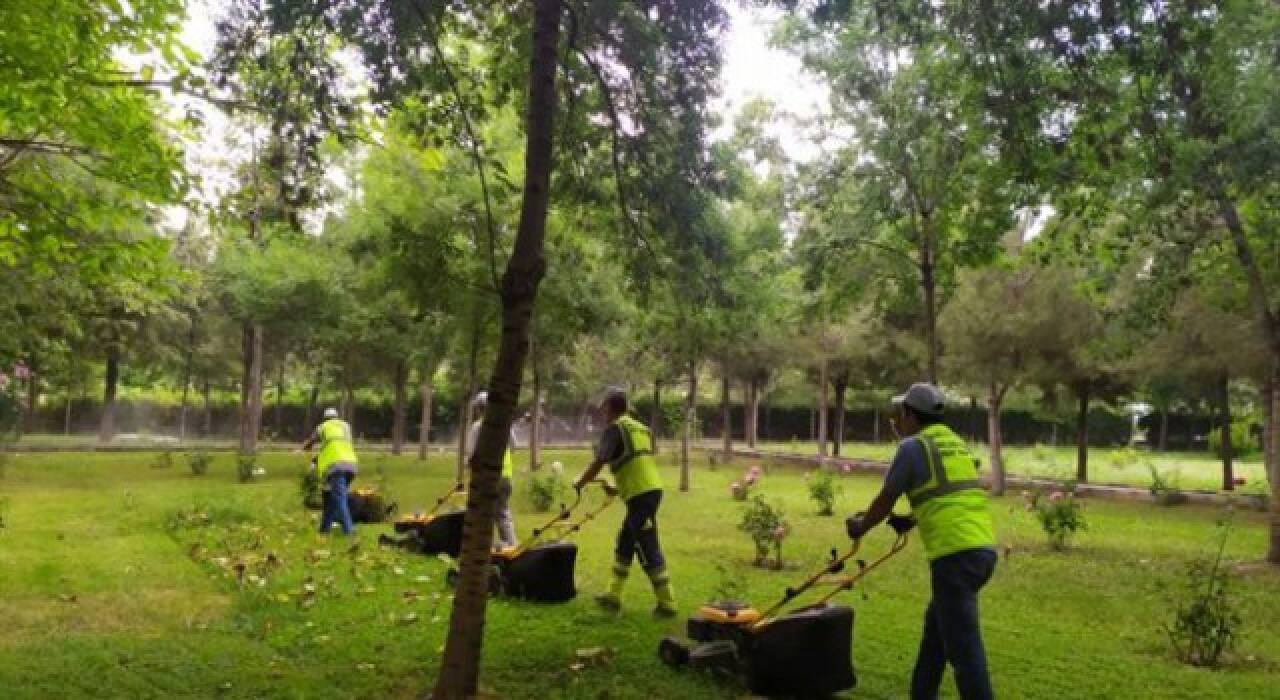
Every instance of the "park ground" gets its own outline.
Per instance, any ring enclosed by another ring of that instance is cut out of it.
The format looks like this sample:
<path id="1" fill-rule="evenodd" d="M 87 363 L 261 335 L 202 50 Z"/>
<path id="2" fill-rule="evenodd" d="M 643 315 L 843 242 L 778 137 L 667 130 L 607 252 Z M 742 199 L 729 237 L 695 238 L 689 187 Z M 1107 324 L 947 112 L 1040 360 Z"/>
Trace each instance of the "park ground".
<path id="1" fill-rule="evenodd" d="M 206 475 L 193 477 L 180 453 L 168 464 L 156 453 L 73 453 L 13 455 L 0 485 L 0 688 L 6 698 L 93 697 L 217 697 L 348 698 L 419 697 L 430 687 L 441 652 L 449 608 L 445 561 L 379 548 L 375 541 L 389 526 L 364 526 L 355 540 L 318 537 L 297 496 L 301 456 L 268 452 L 259 459 L 267 474 L 251 484 L 238 484 L 233 456 L 218 454 Z M 1004 557 L 983 598 L 984 628 L 997 694 L 1009 698 L 1274 698 L 1280 678 L 1280 609 L 1274 603 L 1280 574 L 1257 564 L 1266 550 L 1264 514 L 1235 512 L 1226 551 L 1236 573 L 1232 589 L 1243 619 L 1241 645 L 1220 671 L 1185 667 L 1171 656 L 1161 625 L 1171 619 L 1170 594 L 1182 582 L 1187 563 L 1213 551 L 1222 509 L 1088 501 L 1088 528 L 1065 553 L 1050 550 L 1017 493 L 992 503 Z M 588 595 L 604 583 L 621 508 L 614 508 L 580 536 L 579 598 L 561 606 L 494 600 L 489 609 L 482 686 L 490 696 L 508 698 L 741 698 L 744 690 L 662 666 L 655 653 L 658 640 L 682 624 L 650 618 L 651 595 L 638 571 L 624 597 L 625 611 L 616 619 L 595 610 Z M 845 540 L 840 518 L 816 516 L 802 471 L 769 466 L 757 492 L 782 506 L 793 530 L 783 549 L 786 571 L 752 568 L 752 544 L 735 528 L 743 505 L 730 499 L 728 486 L 751 461 L 730 465 L 696 464 L 689 493 L 667 489 L 660 525 L 681 604 L 690 610 L 733 581 L 757 604 L 768 603 Z M 842 599 L 857 610 L 854 656 L 860 684 L 850 697 L 903 697 L 927 595 L 927 571 L 918 541 Z M 426 461 L 369 455 L 360 482 L 379 483 L 405 512 L 423 508 L 452 481 L 453 458 L 445 455 Z M 841 476 L 837 514 L 860 509 L 877 489 L 874 476 Z M 522 534 L 538 523 L 521 482 L 515 504 Z M 572 475 L 585 463 L 585 451 L 548 453 Z M 888 547 L 890 536 L 881 530 L 867 539 L 869 553 Z M 663 475 L 673 488 L 678 474 L 669 466 Z"/>

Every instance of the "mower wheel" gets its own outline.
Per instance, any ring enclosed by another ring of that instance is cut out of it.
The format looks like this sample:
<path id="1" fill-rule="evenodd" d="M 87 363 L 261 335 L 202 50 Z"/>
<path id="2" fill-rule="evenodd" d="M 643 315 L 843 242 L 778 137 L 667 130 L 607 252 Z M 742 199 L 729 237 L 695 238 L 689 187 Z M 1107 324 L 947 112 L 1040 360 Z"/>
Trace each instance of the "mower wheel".
<path id="1" fill-rule="evenodd" d="M 738 671 L 738 659 L 737 646 L 730 640 L 717 640 L 698 644 L 690 652 L 690 666 L 693 668 L 727 676 L 731 676 Z"/>
<path id="2" fill-rule="evenodd" d="M 504 591 L 504 579 L 501 568 L 493 564 L 490 569 L 489 584 L 489 593 L 494 596 L 501 595 Z"/>
<path id="3" fill-rule="evenodd" d="M 685 641 L 673 636 L 666 636 L 661 640 L 658 651 L 659 657 L 666 665 L 679 669 L 689 664 L 690 658 L 690 648 Z"/>

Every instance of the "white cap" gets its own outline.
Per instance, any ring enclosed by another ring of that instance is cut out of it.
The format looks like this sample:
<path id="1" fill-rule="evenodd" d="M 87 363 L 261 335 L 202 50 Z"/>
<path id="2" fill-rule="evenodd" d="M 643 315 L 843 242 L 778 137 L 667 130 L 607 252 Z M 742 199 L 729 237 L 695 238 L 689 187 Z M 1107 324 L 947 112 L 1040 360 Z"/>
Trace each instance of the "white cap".
<path id="1" fill-rule="evenodd" d="M 488 396 L 487 391 L 479 391 L 472 400 L 472 406 L 475 407 L 487 405 Z"/>
<path id="2" fill-rule="evenodd" d="M 329 407 L 324 410 L 323 414 L 324 418 L 329 419 L 335 419 L 339 417 L 339 411 L 335 408 Z"/>
<path id="3" fill-rule="evenodd" d="M 891 402 L 895 405 L 906 405 L 920 413 L 932 416 L 942 416 L 945 403 L 945 397 L 934 385 L 926 383 L 916 383 L 911 385 L 905 393 L 894 397 Z"/>

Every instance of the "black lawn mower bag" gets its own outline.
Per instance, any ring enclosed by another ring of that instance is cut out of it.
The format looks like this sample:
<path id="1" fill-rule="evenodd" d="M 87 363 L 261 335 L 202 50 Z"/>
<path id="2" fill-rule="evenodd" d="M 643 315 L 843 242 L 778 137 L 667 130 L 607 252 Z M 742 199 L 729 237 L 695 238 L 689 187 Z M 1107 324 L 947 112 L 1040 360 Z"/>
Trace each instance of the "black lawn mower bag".
<path id="1" fill-rule="evenodd" d="M 765 696 L 789 695 L 810 696 L 825 696 L 856 686 L 856 677 L 852 662 L 852 636 L 854 612 L 851 607 L 822 605 L 788 614 L 747 635 L 741 651 L 746 663 L 746 680 L 752 693 Z"/>
<path id="2" fill-rule="evenodd" d="M 465 511 L 460 510 L 422 518 L 403 518 L 394 523 L 393 528 L 396 533 L 412 535 L 416 540 L 414 549 L 428 555 L 445 554 L 456 559 L 460 552 Z"/>
<path id="3" fill-rule="evenodd" d="M 511 558 L 505 558 L 500 554 L 494 556 L 495 573 L 500 591 L 507 595 L 537 602 L 559 603 L 569 601 L 576 596 L 574 576 L 578 546 L 571 542 L 558 542 L 535 546 Z"/>

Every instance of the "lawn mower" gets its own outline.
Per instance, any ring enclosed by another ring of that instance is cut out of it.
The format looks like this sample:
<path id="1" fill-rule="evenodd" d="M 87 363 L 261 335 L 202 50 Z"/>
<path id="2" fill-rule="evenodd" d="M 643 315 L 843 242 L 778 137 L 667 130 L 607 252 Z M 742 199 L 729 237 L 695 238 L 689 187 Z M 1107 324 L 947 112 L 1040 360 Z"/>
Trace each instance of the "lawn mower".
<path id="1" fill-rule="evenodd" d="M 617 490 L 602 480 L 597 480 L 607 495 L 600 505 L 575 520 L 572 513 L 582 504 L 583 493 L 579 489 L 572 504 L 566 507 L 562 504 L 558 513 L 546 524 L 533 530 L 531 538 L 519 546 L 493 550 L 491 559 L 490 594 L 503 595 L 539 602 L 566 602 L 576 596 L 575 573 L 577 545 L 567 540 L 611 505 L 616 497 Z M 447 584 L 454 586 L 459 572 L 452 568 L 446 576 Z"/>
<path id="2" fill-rule="evenodd" d="M 904 549 L 915 520 L 909 516 L 891 515 L 887 522 L 897 535 L 889 550 L 874 561 L 855 560 L 859 570 L 843 575 L 846 563 L 858 553 L 861 540 L 855 540 L 847 553 L 841 555 L 833 548 L 830 561 L 797 587 L 787 587 L 781 600 L 762 612 L 741 602 L 717 602 L 703 606 L 687 622 L 688 639 L 666 636 L 659 645 L 659 657 L 671 667 L 700 669 L 743 680 L 753 694 L 767 696 L 822 697 L 856 686 L 856 675 L 852 664 L 853 610 L 848 606 L 827 604 L 836 594 L 850 589 L 867 574 Z M 823 585 L 832 589 L 813 603 L 782 614 L 782 609 L 807 591 Z"/>
<path id="3" fill-rule="evenodd" d="M 354 523 L 374 523 L 383 522 L 393 514 L 397 508 L 396 503 L 387 503 L 383 495 L 375 489 L 366 487 L 350 489 L 347 496 L 348 507 Z M 324 492 L 328 487 L 321 482 L 317 469 L 317 460 L 313 458 L 308 469 L 301 474 L 301 486 L 303 493 L 303 506 L 310 510 L 322 510 L 324 506 Z"/>
<path id="4" fill-rule="evenodd" d="M 380 544 L 402 547 L 418 553 L 430 555 L 443 554 L 456 558 L 460 553 L 465 508 L 458 505 L 458 501 L 466 497 L 465 484 L 457 481 L 445 495 L 438 498 L 431 511 L 404 516 L 394 522 L 393 530 L 404 537 L 398 539 L 384 534 L 379 537 Z M 454 504 L 454 508 L 447 512 L 440 513 L 441 508 L 447 504 Z"/>

